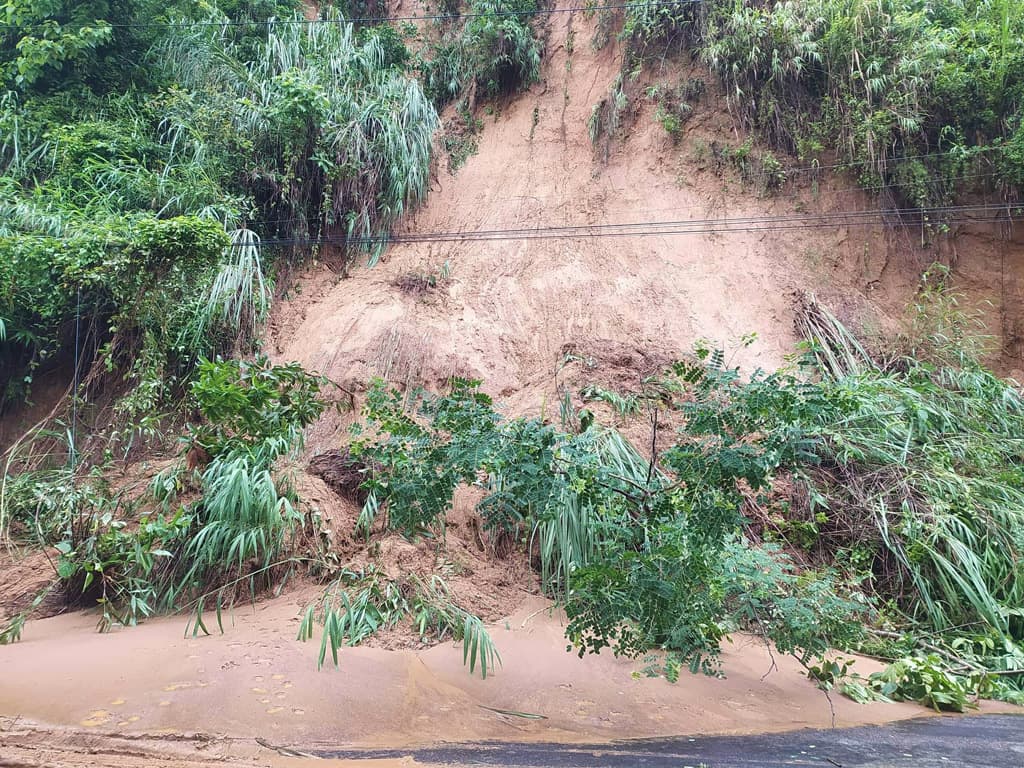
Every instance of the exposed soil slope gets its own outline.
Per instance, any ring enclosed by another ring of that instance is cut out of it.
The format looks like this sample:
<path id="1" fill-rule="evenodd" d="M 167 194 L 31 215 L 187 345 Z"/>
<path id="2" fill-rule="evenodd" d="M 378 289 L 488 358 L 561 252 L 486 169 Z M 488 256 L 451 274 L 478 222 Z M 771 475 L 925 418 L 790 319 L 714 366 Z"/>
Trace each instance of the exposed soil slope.
<path id="1" fill-rule="evenodd" d="M 737 354 L 743 365 L 779 366 L 793 349 L 792 302 L 796 290 L 821 292 L 856 322 L 878 325 L 879 312 L 898 313 L 913 293 L 918 273 L 933 259 L 951 254 L 918 249 L 914 232 L 841 227 L 768 232 L 391 245 L 380 265 L 343 279 L 321 269 L 305 279 L 276 312 L 268 347 L 280 360 L 297 360 L 340 381 L 364 381 L 372 375 L 436 385 L 453 373 L 478 377 L 515 412 L 538 411 L 554 397 L 555 373 L 569 350 L 597 360 L 608 346 L 668 360 L 688 351 L 696 339 L 706 338 L 731 348 L 747 333 L 759 333 L 759 342 Z M 592 25 L 580 14 L 551 15 L 543 83 L 484 115 L 478 152 L 452 177 L 442 159 L 428 202 L 406 224 L 410 233 L 455 232 L 512 228 L 775 215 L 861 209 L 875 205 L 845 179 L 826 178 L 815 184 L 792 185 L 770 198 L 707 159 L 710 142 L 739 146 L 723 97 L 711 86 L 676 144 L 654 119 L 654 105 L 639 95 L 636 114 L 627 115 L 626 139 L 613 141 L 607 163 L 601 162 L 587 133 L 592 107 L 606 96 L 621 63 L 613 44 L 596 54 L 590 44 Z M 981 287 L 997 253 L 987 233 L 975 233 L 968 282 L 978 299 L 995 297 Z M 440 275 L 445 263 L 452 274 L 436 288 L 409 291 L 414 276 Z M 679 64 L 668 63 L 664 79 L 679 78 Z"/>

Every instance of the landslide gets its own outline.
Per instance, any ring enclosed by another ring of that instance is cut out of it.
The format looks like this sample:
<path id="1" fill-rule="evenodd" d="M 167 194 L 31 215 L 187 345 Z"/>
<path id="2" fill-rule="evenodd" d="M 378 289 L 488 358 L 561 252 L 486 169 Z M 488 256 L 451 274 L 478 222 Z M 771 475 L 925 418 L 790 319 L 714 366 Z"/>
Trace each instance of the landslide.
<path id="1" fill-rule="evenodd" d="M 341 274 L 328 267 L 330 253 L 306 270 L 275 305 L 263 346 L 278 362 L 296 361 L 357 392 L 375 375 L 401 385 L 441 386 L 452 374 L 481 379 L 509 412 L 555 414 L 560 393 L 593 383 L 628 389 L 705 338 L 732 348 L 744 369 L 779 367 L 795 349 L 794 304 L 803 292 L 815 293 L 867 337 L 894 329 L 929 262 L 943 260 L 1001 342 L 997 363 L 1012 374 L 1023 365 L 1024 249 L 979 226 L 924 248 L 915 231 L 842 227 L 766 232 L 392 244 L 378 265 Z M 292 643 L 298 614 L 317 591 L 306 583 L 242 616 L 223 636 L 180 639 L 182 620 L 165 619 L 107 637 L 94 636 L 91 619 L 69 615 L 28 627 L 24 643 L 3 656 L 6 713 L 74 727 L 44 758 L 123 747 L 112 734 L 183 734 L 201 720 L 216 737 L 194 739 L 226 758 L 234 738 L 290 733 L 289 744 L 312 740 L 385 745 L 433 740 L 459 716 L 459 738 L 605 738 L 685 732 L 777 729 L 829 723 L 828 703 L 795 665 L 762 679 L 772 662 L 764 648 L 746 640 L 724 657 L 728 682 L 699 678 L 683 687 L 629 677 L 635 666 L 603 657 L 578 662 L 565 656 L 559 617 L 538 618 L 537 584 L 520 558 L 497 557 L 471 521 L 472 499 L 460 499 L 449 521 L 444 553 L 393 538 L 377 541 L 386 570 L 427 575 L 440 561 L 455 564 L 449 580 L 455 599 L 491 622 L 507 666 L 492 680 L 469 679 L 452 644 L 420 649 L 417 636 L 385 633 L 376 648 L 345 650 L 342 672 L 315 673 L 315 649 Z M 876 204 L 849 178 L 830 174 L 793 182 L 770 194 L 715 158 L 716 147 L 744 145 L 721 92 L 702 68 L 672 60 L 642 79 L 624 127 L 603 152 L 589 137 L 588 120 L 621 71 L 621 52 L 614 41 L 598 52 L 590 44 L 595 25 L 580 12 L 549 16 L 541 81 L 524 93 L 481 109 L 476 152 L 453 174 L 439 158 L 426 204 L 404 222 L 398 234 L 803 214 L 864 209 Z M 305 460 L 345 443 L 352 416 L 331 414 L 309 429 L 296 486 L 343 556 L 361 557 L 352 533 L 358 508 L 304 470 Z M 646 86 L 700 77 L 708 87 L 677 142 L 658 123 Z M 921 714 L 908 704 L 868 709 L 840 699 L 837 723 L 852 724 Z M 55 733 L 13 723 L 6 738 L 22 757 Z M 484 711 L 479 705 L 560 713 L 543 727 Z M 42 570 L 43 562 L 33 560 L 11 574 Z M 49 668 L 43 683 L 27 670 Z M 739 342 L 751 332 L 759 336 L 749 347 Z M 79 663 L 83 655 L 90 660 L 87 680 Z"/>
<path id="2" fill-rule="evenodd" d="M 1022 368 L 1020 299 L 1024 297 L 1024 249 L 992 229 L 973 224 L 925 246 L 917 230 L 842 226 L 762 232 L 709 232 L 701 234 L 392 244 L 378 265 L 343 276 L 317 264 L 275 308 L 265 346 L 277 360 L 295 360 L 338 381 L 359 384 L 376 375 L 399 384 L 442 385 L 452 374 L 480 379 L 511 413 L 539 412 L 554 402 L 560 388 L 597 381 L 628 386 L 659 365 L 689 351 L 696 339 L 708 339 L 733 350 L 744 369 L 779 367 L 795 349 L 794 300 L 799 292 L 816 293 L 861 335 L 876 336 L 897 326 L 926 266 L 936 260 L 953 266 L 953 282 L 983 314 L 987 329 L 998 338 L 993 362 L 1010 374 Z M 522 94 L 478 110 L 483 123 L 475 153 L 453 174 L 440 154 L 426 204 L 405 221 L 399 234 L 451 233 L 542 227 L 814 214 L 869 209 L 879 205 L 849 177 L 823 171 L 816 179 L 800 174 L 771 194 L 755 181 L 745 181 L 715 154 L 751 138 L 737 130 L 723 94 L 705 68 L 672 59 L 640 77 L 624 125 L 605 148 L 592 143 L 587 126 L 595 106 L 609 94 L 623 63 L 615 38 L 599 52 L 591 44 L 596 25 L 581 12 L 549 16 L 541 81 Z M 699 78 L 707 87 L 676 141 L 661 127 L 654 103 L 643 95 L 649 86 Z M 315 449 L 337 445 L 336 425 L 321 425 L 310 444 Z M 757 333 L 755 344 L 739 349 L 742 336 Z"/>

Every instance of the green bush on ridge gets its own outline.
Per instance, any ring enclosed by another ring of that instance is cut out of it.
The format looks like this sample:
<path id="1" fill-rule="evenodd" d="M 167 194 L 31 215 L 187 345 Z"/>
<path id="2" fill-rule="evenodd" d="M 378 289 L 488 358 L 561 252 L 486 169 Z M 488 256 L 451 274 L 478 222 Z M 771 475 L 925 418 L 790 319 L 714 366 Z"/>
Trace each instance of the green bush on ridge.
<path id="1" fill-rule="evenodd" d="M 1024 182 L 1020 163 L 1024 120 L 1024 18 L 1021 5 L 1010 0 L 940 0 L 924 4 L 911 0 L 824 0 L 761 2 L 750 0 L 712 0 L 708 2 L 627 8 L 620 36 L 626 47 L 623 72 L 634 79 L 643 67 L 685 49 L 703 61 L 721 78 L 731 110 L 745 127 L 761 133 L 774 144 L 809 161 L 832 149 L 865 187 L 882 192 L 901 207 L 936 207 L 976 190 L 995 190 L 1015 202 Z"/>
<path id="2" fill-rule="evenodd" d="M 531 14 L 539 9 L 538 0 L 471 0 L 468 10 L 469 16 L 463 24 L 442 32 L 441 39 L 424 65 L 424 80 L 427 92 L 436 103 L 443 104 L 473 91 L 472 99 L 508 94 L 530 85 L 540 77 L 541 46 L 531 26 Z"/>

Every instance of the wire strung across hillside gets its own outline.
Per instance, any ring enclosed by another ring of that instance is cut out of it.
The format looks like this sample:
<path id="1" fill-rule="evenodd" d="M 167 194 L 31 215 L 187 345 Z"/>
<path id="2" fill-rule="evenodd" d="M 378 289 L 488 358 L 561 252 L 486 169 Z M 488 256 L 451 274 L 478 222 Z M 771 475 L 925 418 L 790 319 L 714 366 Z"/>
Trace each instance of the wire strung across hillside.
<path id="1" fill-rule="evenodd" d="M 99 24 L 109 28 L 148 29 L 183 29 L 201 27 L 244 27 L 284 25 L 308 25 L 347 23 L 378 24 L 393 22 L 437 21 L 467 19 L 481 17 L 490 18 L 549 15 L 579 12 L 592 12 L 606 10 L 623 10 L 653 7 L 697 5 L 703 4 L 708 0 L 646 0 L 645 2 L 621 3 L 560 8 L 542 8 L 533 10 L 472 12 L 456 14 L 433 14 L 381 17 L 372 16 L 331 19 L 318 18 L 278 19 L 257 20 L 251 19 L 212 21 L 150 22 L 129 22 L 113 23 L 100 20 L 91 25 L 61 26 L 63 31 L 74 31 L 86 28 L 93 29 Z M 46 28 L 45 22 L 23 27 L 9 24 L 0 25 L 0 29 L 26 31 Z"/>
<path id="2" fill-rule="evenodd" d="M 261 246 L 370 246 L 388 243 L 397 244 L 523 240 L 710 234 L 722 234 L 829 228 L 840 226 L 891 226 L 916 227 L 931 223 L 952 224 L 991 223 L 992 219 L 980 218 L 982 214 L 1005 213 L 1009 221 L 1022 208 L 998 204 L 948 206 L 925 209 L 879 209 L 818 214 L 637 222 L 629 223 L 573 225 L 416 233 L 362 237 L 331 236 L 316 238 L 269 238 L 262 241 Z M 938 214 L 949 215 L 940 219 L 931 217 Z"/>
<path id="3" fill-rule="evenodd" d="M 871 191 L 894 189 L 918 185 L 920 181 L 916 180 L 896 181 L 885 184 L 872 185 L 828 186 L 828 192 L 835 193 Z M 992 172 L 969 174 L 963 174 L 944 178 L 943 182 L 950 183 L 999 177 L 1000 172 L 992 171 Z M 293 218 L 291 219 L 276 219 L 272 221 L 275 226 L 293 225 L 308 222 L 303 218 Z M 534 199 L 538 201 L 555 199 L 562 200 L 561 196 L 531 194 L 520 197 Z M 648 212 L 659 212 L 669 210 L 676 210 L 678 206 L 670 208 L 647 208 Z M 995 204 L 1005 208 L 1017 208 L 1016 204 L 1004 203 Z M 783 173 L 789 174 L 789 169 L 784 169 Z M 904 216 L 906 211 L 911 209 L 904 209 Z M 918 212 L 921 209 L 912 209 Z"/>
<path id="4" fill-rule="evenodd" d="M 313 238 L 265 238 L 260 241 L 260 246 L 305 246 L 334 245 L 363 246 L 422 243 L 649 236 L 670 235 L 720 234 L 830 228 L 844 226 L 918 227 L 931 224 L 1012 223 L 1015 216 L 1024 216 L 1024 205 L 990 204 L 955 205 L 926 208 L 879 208 L 814 214 L 650 221 L 597 224 L 550 225 L 482 230 L 463 230 L 350 237 L 342 235 Z M 37 233 L 20 233 L 19 237 L 32 237 L 73 242 L 75 235 L 54 236 Z M 1006 214 L 1003 219 L 983 218 L 984 214 Z M 289 221 L 273 222 L 279 225 Z"/>
<path id="5" fill-rule="evenodd" d="M 890 183 L 865 186 L 860 185 L 844 186 L 829 186 L 827 191 L 835 193 L 886 190 L 918 185 L 918 179 L 908 181 L 895 181 Z M 992 178 L 1000 176 L 1000 172 L 993 171 L 984 173 L 964 174 L 944 178 L 943 181 L 949 183 Z M 275 219 L 270 223 L 277 227 L 307 223 L 307 219 L 301 218 Z M 1016 210 L 1021 207 L 1015 203 L 1005 202 L 993 204 L 995 210 Z M 926 212 L 915 207 L 890 211 L 905 216 L 910 212 L 920 214 Z M 531 194 L 523 197 L 539 201 L 552 199 L 557 196 Z M 660 212 L 670 210 L 677 210 L 678 206 L 667 208 L 646 208 L 650 212 Z M 794 171 L 807 170 L 806 169 L 783 169 L 783 173 L 788 174 Z M 843 166 L 821 166 L 822 169 L 829 168 L 838 168 Z M 922 155 L 917 157 L 939 156 L 941 153 L 933 155 Z M 949 220 L 944 218 L 945 223 L 956 223 Z M 878 209 L 888 213 L 890 209 Z M 948 209 L 943 209 L 926 209 L 931 211 Z M 805 214 L 812 217 L 816 214 Z M 838 215 L 846 215 L 840 211 Z"/>
<path id="6" fill-rule="evenodd" d="M 916 180 L 866 186 L 857 185 L 836 187 L 832 186 L 827 187 L 829 192 L 836 193 L 886 190 L 916 185 L 920 183 L 917 179 Z M 971 180 L 992 178 L 1000 176 L 1000 172 L 985 172 L 987 173 L 967 174 L 948 177 L 942 180 L 950 183 Z M 301 218 L 275 219 L 270 223 L 277 227 L 307 223 L 307 219 Z M 561 196 L 532 194 L 519 196 L 521 200 L 527 198 L 539 201 L 557 199 L 562 200 Z M 1016 210 L 1019 206 L 1012 203 L 999 203 L 994 205 L 1001 210 Z M 678 206 L 667 208 L 647 208 L 647 212 L 660 212 L 670 210 L 677 210 Z M 911 210 L 920 213 L 921 209 L 902 209 L 902 216 Z M 784 173 L 790 173 L 787 168 Z M 807 214 L 811 217 L 816 214 Z M 889 209 L 878 209 L 887 211 Z"/>

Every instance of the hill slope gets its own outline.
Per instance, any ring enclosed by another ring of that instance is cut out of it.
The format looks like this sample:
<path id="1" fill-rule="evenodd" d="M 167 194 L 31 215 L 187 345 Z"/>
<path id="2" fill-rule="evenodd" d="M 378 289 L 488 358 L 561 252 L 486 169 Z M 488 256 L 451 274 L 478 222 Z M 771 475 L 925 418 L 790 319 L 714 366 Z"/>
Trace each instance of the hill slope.
<path id="1" fill-rule="evenodd" d="M 570 354 L 590 361 L 587 376 L 627 384 L 656 365 L 688 351 L 696 339 L 706 338 L 732 349 L 745 334 L 758 333 L 757 343 L 736 353 L 743 366 L 778 367 L 794 348 L 792 304 L 798 290 L 825 293 L 843 314 L 871 327 L 898 313 L 912 295 L 920 270 L 940 254 L 919 248 L 914 231 L 837 226 L 783 231 L 493 241 L 392 244 L 378 267 L 357 270 L 347 279 L 335 279 L 325 270 L 314 270 L 289 299 L 280 303 L 270 330 L 270 351 L 281 360 L 297 360 L 334 378 L 362 381 L 372 375 L 436 385 L 453 373 L 478 378 L 514 412 L 537 411 L 554 397 L 556 373 Z M 602 162 L 588 135 L 588 119 L 617 77 L 621 61 L 614 43 L 596 54 L 590 44 L 594 25 L 580 14 L 551 15 L 541 82 L 522 95 L 481 113 L 483 124 L 476 153 L 454 174 L 439 166 L 425 207 L 408 219 L 403 230 L 414 234 L 808 214 L 867 209 L 877 205 L 848 179 L 827 177 L 813 184 L 799 177 L 773 196 L 742 180 L 714 154 L 723 147 L 742 145 L 721 95 L 711 86 L 676 143 L 655 120 L 655 106 L 641 95 L 628 116 L 627 139 L 613 139 L 607 162 Z M 973 241 L 964 281 L 977 298 L 1013 305 L 1012 294 L 1023 287 L 992 282 L 993 245 L 984 232 Z M 661 80 L 702 72 L 670 61 Z M 451 272 L 435 289 L 422 284 Z"/>

